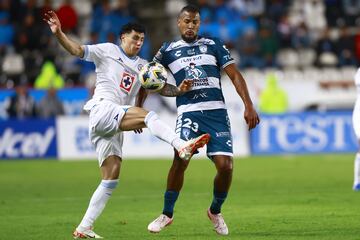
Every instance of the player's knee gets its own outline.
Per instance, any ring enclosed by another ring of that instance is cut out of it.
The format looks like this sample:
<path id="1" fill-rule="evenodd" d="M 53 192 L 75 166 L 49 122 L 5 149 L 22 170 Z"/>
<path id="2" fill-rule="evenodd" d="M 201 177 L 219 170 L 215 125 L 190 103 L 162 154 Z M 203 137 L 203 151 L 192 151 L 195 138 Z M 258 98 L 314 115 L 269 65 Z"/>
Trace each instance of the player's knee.
<path id="1" fill-rule="evenodd" d="M 111 156 L 107 158 L 101 168 L 102 168 L 102 173 L 104 181 L 105 180 L 115 180 L 119 178 L 120 169 L 121 165 L 121 158 L 120 158 L 116 156 Z"/>
<path id="2" fill-rule="evenodd" d="M 217 168 L 218 172 L 225 174 L 231 174 L 233 170 L 233 164 L 231 160 L 227 160 L 225 161 L 221 161 L 221 162 L 217 164 Z"/>
<path id="3" fill-rule="evenodd" d="M 180 160 L 175 159 L 173 162 L 172 168 L 177 172 L 183 172 L 187 169 L 189 162 L 190 161 L 184 161 L 180 159 Z"/>

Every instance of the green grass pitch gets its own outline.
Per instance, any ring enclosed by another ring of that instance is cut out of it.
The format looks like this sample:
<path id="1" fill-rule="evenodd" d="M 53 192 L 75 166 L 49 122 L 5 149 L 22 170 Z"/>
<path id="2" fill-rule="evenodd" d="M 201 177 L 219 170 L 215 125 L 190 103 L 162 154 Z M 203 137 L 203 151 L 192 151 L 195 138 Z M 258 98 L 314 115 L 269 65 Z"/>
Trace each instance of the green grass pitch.
<path id="1" fill-rule="evenodd" d="M 282 239 L 286 240 L 299 239 L 343 239 L 360 239 L 360 192 L 352 192 L 353 164 L 354 154 L 343 155 L 274 156 L 241 158 L 235 160 L 233 182 L 230 193 L 222 211 L 229 227 L 230 233 L 226 239 Z M 85 212 L 90 197 L 100 181 L 100 176 L 96 161 L 59 162 L 55 161 L 0 161 L 0 239 L 71 239 L 71 234 Z M 186 173 L 185 183 L 176 206 L 174 223 L 158 234 L 147 233 L 147 224 L 161 213 L 167 173 L 171 162 L 162 160 L 150 160 L 123 161 L 119 184 L 103 213 L 95 224 L 96 232 L 108 239 L 219 239 L 206 215 L 206 210 L 210 203 L 212 195 L 212 183 L 215 172 L 212 162 L 205 160 L 193 159 Z"/>

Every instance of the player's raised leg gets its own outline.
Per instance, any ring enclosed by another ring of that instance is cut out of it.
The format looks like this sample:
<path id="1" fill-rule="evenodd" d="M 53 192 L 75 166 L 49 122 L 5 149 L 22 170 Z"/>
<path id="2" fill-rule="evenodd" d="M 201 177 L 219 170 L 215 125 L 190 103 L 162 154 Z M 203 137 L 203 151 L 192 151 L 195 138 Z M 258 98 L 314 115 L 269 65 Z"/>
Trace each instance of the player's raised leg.
<path id="1" fill-rule="evenodd" d="M 172 146 L 179 152 L 179 156 L 184 160 L 189 160 L 197 149 L 202 147 L 207 144 L 210 139 L 210 134 L 204 134 L 194 139 L 188 140 L 190 141 L 185 141 L 178 137 L 174 131 L 165 123 L 159 118 L 157 114 L 153 111 L 149 112 L 144 109 L 137 107 L 130 107 L 127 111 L 121 122 L 120 126 L 120 130 L 125 131 L 129 131 L 147 127 L 151 133 L 151 134 L 164 141 L 168 143 Z"/>
<path id="2" fill-rule="evenodd" d="M 72 235 L 75 239 L 80 238 L 103 238 L 97 234 L 93 230 L 93 226 L 95 221 L 99 216 L 102 212 L 113 191 L 118 184 L 118 180 L 121 166 L 121 157 L 113 155 L 106 158 L 101 164 L 102 181 L 101 182 L 92 196 L 87 210 L 81 222 Z"/>

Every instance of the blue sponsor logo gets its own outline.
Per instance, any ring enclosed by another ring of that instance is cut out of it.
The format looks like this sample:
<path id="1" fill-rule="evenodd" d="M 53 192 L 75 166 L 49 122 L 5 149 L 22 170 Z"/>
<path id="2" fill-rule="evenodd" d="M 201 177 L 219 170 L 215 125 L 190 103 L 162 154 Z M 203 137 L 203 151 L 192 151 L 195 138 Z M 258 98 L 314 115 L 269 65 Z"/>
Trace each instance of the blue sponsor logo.
<path id="1" fill-rule="evenodd" d="M 94 150 L 94 148 L 91 143 L 89 139 L 89 137 L 88 128 L 82 127 L 78 127 L 75 131 L 75 136 L 76 148 L 81 152 L 93 152 Z"/>
<path id="2" fill-rule="evenodd" d="M 14 120 L 8 121 L 0 122 L 0 159 L 9 158 L 38 158 L 55 157 L 57 156 L 56 141 L 56 129 L 54 120 L 27 120 L 25 121 Z"/>
<path id="3" fill-rule="evenodd" d="M 352 113 L 350 112 L 339 112 L 319 113 L 315 112 L 299 113 L 279 115 L 262 115 L 260 125 L 251 132 L 251 145 L 252 153 L 259 154 L 306 153 L 319 153 L 342 152 L 355 152 L 357 149 L 357 141 L 352 129 Z"/>

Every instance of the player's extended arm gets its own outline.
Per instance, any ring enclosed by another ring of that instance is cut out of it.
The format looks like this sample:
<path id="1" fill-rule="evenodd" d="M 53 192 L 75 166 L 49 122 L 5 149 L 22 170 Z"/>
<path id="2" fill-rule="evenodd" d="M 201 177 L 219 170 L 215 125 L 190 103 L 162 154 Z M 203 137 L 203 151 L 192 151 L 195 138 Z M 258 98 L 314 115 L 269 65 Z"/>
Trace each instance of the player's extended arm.
<path id="1" fill-rule="evenodd" d="M 143 105 L 148 95 L 148 93 L 145 89 L 141 87 L 136 97 L 135 104 L 136 107 L 143 107 Z"/>
<path id="2" fill-rule="evenodd" d="M 75 56 L 83 58 L 84 54 L 84 47 L 72 40 L 67 37 L 61 29 L 61 24 L 55 12 L 51 11 L 48 11 L 48 12 L 44 14 L 44 21 L 47 22 L 52 32 L 57 38 L 60 44 L 71 54 Z"/>
<path id="3" fill-rule="evenodd" d="M 191 90 L 192 86 L 192 80 L 188 79 L 185 79 L 180 85 L 179 87 L 166 83 L 159 93 L 160 95 L 168 97 L 174 97 L 182 95 L 187 92 Z"/>
<path id="4" fill-rule="evenodd" d="M 244 103 L 245 107 L 244 117 L 247 124 L 248 124 L 249 130 L 253 129 L 260 121 L 259 117 L 256 111 L 253 106 L 253 104 L 250 98 L 247 86 L 245 81 L 243 77 L 236 67 L 235 64 L 230 64 L 224 69 L 227 74 L 231 80 L 237 92 L 242 99 L 243 103 Z"/>
<path id="5" fill-rule="evenodd" d="M 141 87 L 142 88 L 140 88 L 135 100 L 135 106 L 138 107 L 142 108 L 145 101 L 148 95 L 148 93 L 145 89 Z M 141 129 L 136 129 L 133 131 L 137 134 L 139 134 L 143 132 L 144 131 L 140 128 Z"/>

